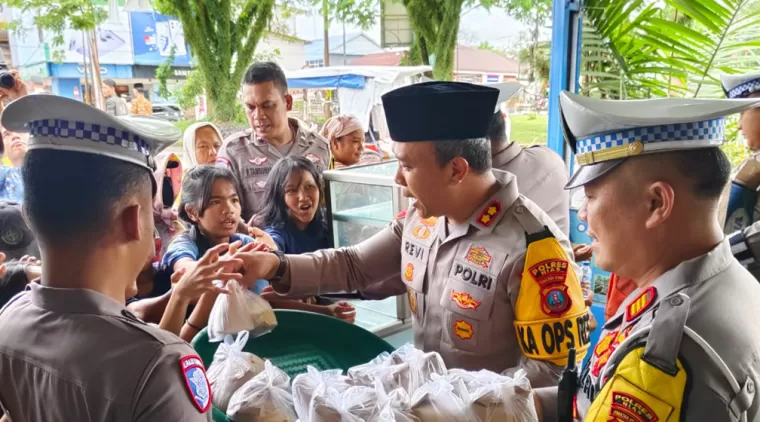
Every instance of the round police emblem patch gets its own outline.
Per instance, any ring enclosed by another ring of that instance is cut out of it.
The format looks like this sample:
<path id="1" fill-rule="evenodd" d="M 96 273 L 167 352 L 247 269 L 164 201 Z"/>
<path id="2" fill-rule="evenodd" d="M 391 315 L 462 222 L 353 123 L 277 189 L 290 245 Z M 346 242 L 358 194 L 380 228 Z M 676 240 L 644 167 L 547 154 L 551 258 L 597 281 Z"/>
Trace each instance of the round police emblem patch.
<path id="1" fill-rule="evenodd" d="M 1 238 L 4 243 L 9 246 L 15 246 L 19 244 L 23 241 L 24 233 L 19 229 L 14 227 L 12 228 L 7 228 L 2 234 Z"/>
<path id="2" fill-rule="evenodd" d="M 563 285 L 555 285 L 542 290 L 542 306 L 544 313 L 550 316 L 560 316 L 570 309 L 571 304 L 571 300 L 567 293 L 567 286 Z"/>

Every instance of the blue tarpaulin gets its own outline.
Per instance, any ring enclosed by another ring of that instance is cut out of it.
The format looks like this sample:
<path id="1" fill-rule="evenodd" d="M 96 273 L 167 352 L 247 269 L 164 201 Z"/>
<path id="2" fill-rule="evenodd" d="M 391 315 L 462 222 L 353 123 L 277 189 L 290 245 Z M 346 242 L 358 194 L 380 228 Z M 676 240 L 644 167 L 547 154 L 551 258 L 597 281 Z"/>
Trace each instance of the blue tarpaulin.
<path id="1" fill-rule="evenodd" d="M 288 78 L 288 88 L 292 89 L 327 88 L 336 88 L 341 87 L 357 89 L 363 89 L 365 85 L 365 77 L 361 75 L 349 74 L 317 77 L 297 78 Z"/>

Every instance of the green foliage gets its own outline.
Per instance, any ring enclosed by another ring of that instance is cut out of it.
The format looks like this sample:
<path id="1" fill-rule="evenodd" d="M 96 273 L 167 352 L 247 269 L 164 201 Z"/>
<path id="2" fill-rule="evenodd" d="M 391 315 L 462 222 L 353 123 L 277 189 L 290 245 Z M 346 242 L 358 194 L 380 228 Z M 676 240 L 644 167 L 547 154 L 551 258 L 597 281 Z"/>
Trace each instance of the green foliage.
<path id="1" fill-rule="evenodd" d="M 23 15 L 33 15 L 35 25 L 40 28 L 49 32 L 52 36 L 53 58 L 59 62 L 63 60 L 63 52 L 57 48 L 64 46 L 64 39 L 63 34 L 66 29 L 72 29 L 82 31 L 92 30 L 107 18 L 107 11 L 103 8 L 93 6 L 92 0 L 0 0 L 0 5 L 10 8 L 18 8 Z M 8 27 L 18 31 L 23 32 L 26 28 L 22 28 L 19 22 L 12 22 Z"/>
<path id="2" fill-rule="evenodd" d="M 510 115 L 511 129 L 511 134 L 510 139 L 526 146 L 536 144 L 546 144 L 547 140 L 547 133 L 548 117 L 545 115 L 540 115 L 533 113 L 524 115 Z"/>
<path id="3" fill-rule="evenodd" d="M 176 46 L 172 45 L 169 56 L 167 58 L 162 64 L 158 66 L 155 72 L 156 78 L 158 80 L 159 84 L 158 92 L 161 97 L 167 98 L 172 96 L 167 87 L 167 82 L 172 73 L 173 66 L 176 52 Z"/>
<path id="4" fill-rule="evenodd" d="M 251 62 L 256 47 L 271 19 L 275 0 L 154 0 L 154 5 L 160 12 L 179 17 L 185 30 L 185 37 L 192 49 L 193 55 L 197 62 L 197 69 L 203 76 L 195 81 L 201 82 L 207 96 L 211 115 L 217 120 L 228 121 L 234 120 L 238 106 L 237 94 L 243 74 Z M 179 94 L 181 100 L 187 101 L 189 96 Z M 199 89 L 193 86 L 190 91 Z"/>

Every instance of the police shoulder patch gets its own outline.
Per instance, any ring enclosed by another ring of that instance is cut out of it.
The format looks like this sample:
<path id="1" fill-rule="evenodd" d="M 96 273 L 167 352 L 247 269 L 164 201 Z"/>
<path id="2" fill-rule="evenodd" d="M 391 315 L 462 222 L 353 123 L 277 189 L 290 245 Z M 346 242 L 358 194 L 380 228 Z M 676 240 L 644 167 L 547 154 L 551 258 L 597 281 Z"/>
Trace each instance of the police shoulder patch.
<path id="1" fill-rule="evenodd" d="M 640 399 L 630 394 L 618 391 L 613 391 L 611 395 L 612 400 L 610 409 L 609 420 L 614 421 L 647 422 L 654 422 L 659 420 L 656 413 Z"/>
<path id="2" fill-rule="evenodd" d="M 180 366 L 184 380 L 192 401 L 198 410 L 203 413 L 209 410 L 212 401 L 211 388 L 201 359 L 198 356 L 192 355 L 180 358 Z"/>
<path id="3" fill-rule="evenodd" d="M 657 296 L 657 291 L 654 286 L 650 286 L 643 291 L 639 296 L 630 303 L 626 309 L 626 321 L 631 321 L 635 319 L 645 312 L 654 303 Z"/>
<path id="4" fill-rule="evenodd" d="M 396 219 L 402 219 L 406 217 L 408 209 L 406 209 L 402 211 L 395 216 Z"/>

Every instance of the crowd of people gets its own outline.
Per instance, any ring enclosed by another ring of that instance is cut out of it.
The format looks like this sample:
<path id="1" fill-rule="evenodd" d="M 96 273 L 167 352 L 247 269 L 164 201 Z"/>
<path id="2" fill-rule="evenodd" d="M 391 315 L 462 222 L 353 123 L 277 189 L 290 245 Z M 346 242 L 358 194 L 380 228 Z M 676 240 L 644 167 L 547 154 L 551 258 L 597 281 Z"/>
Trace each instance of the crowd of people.
<path id="1" fill-rule="evenodd" d="M 323 171 L 382 160 L 380 154 L 365 147 L 365 129 L 354 116 L 335 115 L 318 132 L 287 114 L 294 107 L 284 72 L 276 63 L 260 62 L 247 69 L 239 93 L 251 128 L 224 138 L 212 122 L 197 122 L 181 133 L 169 122 L 143 118 L 147 100 L 138 94 L 131 111 L 113 93 L 114 81 L 104 80 L 105 112 L 63 97 L 28 95 L 22 80 L 0 96 L 12 100 L 2 115 L 4 156 L 0 211 L 0 245 L 7 261 L 0 269 L 0 404 L 8 420 L 208 420 L 211 413 L 202 411 L 182 363 L 196 355 L 187 343 L 207 326 L 213 305 L 227 290 L 215 280 L 236 280 L 269 301 L 273 308 L 311 311 L 354 322 L 357 312 L 351 304 L 321 297 L 327 293 L 354 292 L 369 300 L 407 294 L 412 314 L 415 347 L 439 353 L 448 367 L 513 374 L 525 370 L 535 392 L 536 409 L 542 420 L 567 420 L 568 402 L 577 419 L 594 420 L 644 411 L 648 420 L 665 420 L 677 413 L 689 420 L 759 420 L 760 410 L 753 383 L 760 381 L 760 336 L 752 305 L 760 300 L 760 286 L 735 258 L 718 222 L 717 204 L 731 170 L 722 151 L 724 116 L 742 111 L 742 130 L 755 126 L 758 100 L 652 100 L 644 107 L 632 102 L 595 100 L 567 93 L 561 95 L 562 125 L 580 167 L 570 179 L 562 158 L 544 146 L 525 148 L 510 139 L 499 106 L 517 92 L 519 84 L 480 85 L 431 81 L 395 89 L 382 97 L 398 169 L 394 181 L 413 204 L 377 234 L 351 247 L 329 249 Z M 588 308 L 592 297 L 588 285 L 581 286 L 577 262 L 589 259 L 593 250 L 597 265 L 629 284 L 614 283 L 600 343 L 590 344 L 596 324 Z M 588 223 L 593 245 L 570 245 L 569 192 L 570 188 L 583 188 L 586 198 L 578 216 Z M 579 363 L 590 353 L 578 384 L 557 391 L 563 369 Z M 755 91 L 730 88 L 735 97 L 756 97 Z M 164 150 L 182 138 L 182 156 Z M 637 378 L 624 373 L 649 364 Z"/>

